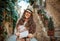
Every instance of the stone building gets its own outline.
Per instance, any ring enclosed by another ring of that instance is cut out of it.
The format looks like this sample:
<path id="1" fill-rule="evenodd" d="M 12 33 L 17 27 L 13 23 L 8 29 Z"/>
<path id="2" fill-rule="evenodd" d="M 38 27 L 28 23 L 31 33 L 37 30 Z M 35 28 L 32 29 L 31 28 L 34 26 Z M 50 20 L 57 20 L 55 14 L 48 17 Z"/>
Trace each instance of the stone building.
<path id="1" fill-rule="evenodd" d="M 54 25 L 55 31 L 55 37 L 60 41 L 59 39 L 60 35 L 60 7 L 59 3 L 60 5 L 60 0 L 46 0 L 46 8 L 45 8 L 47 13 L 53 18 Z"/>

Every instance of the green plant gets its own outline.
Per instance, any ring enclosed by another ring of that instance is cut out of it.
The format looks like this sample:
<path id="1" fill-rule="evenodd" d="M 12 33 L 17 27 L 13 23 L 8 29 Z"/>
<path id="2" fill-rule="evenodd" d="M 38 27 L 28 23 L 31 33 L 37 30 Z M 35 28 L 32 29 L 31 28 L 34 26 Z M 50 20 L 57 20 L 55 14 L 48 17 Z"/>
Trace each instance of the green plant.
<path id="1" fill-rule="evenodd" d="M 51 16 L 50 18 L 48 26 L 49 31 L 50 30 L 54 30 L 54 26 Z"/>

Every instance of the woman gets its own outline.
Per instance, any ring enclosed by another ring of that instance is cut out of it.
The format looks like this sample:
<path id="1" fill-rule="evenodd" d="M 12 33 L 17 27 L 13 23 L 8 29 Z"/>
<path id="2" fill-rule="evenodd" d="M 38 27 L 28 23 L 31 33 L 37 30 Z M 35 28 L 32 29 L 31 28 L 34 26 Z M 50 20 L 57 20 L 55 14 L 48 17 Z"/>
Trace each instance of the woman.
<path id="1" fill-rule="evenodd" d="M 20 32 L 22 32 L 26 31 L 26 34 L 24 34 L 28 36 L 26 37 L 20 38 L 21 41 L 28 41 L 30 40 L 28 39 L 33 37 L 36 30 L 36 26 L 33 20 L 33 14 L 31 13 L 33 13 L 30 9 L 26 9 L 23 14 L 22 18 L 18 21 L 17 26 L 16 24 L 17 28 L 16 26 L 17 32 L 19 29 L 19 25 L 20 27 L 20 31 L 22 29 L 24 30 Z M 19 31 L 16 35 L 20 37 L 19 35 L 20 35 Z M 27 39 L 27 40 L 24 39 L 28 38 Z M 20 26 L 25 26 L 23 27 Z M 28 33 L 29 33 L 29 34 L 28 35 Z"/>

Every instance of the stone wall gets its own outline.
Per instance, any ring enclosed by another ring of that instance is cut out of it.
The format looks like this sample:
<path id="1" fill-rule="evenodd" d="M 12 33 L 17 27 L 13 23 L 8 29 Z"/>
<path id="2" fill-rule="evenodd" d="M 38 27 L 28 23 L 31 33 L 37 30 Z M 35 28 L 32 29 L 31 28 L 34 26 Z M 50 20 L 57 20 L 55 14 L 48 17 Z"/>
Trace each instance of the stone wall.
<path id="1" fill-rule="evenodd" d="M 42 21 L 40 19 L 39 15 L 37 14 L 37 10 L 39 9 L 34 9 L 33 18 L 36 24 L 36 30 L 35 37 L 36 37 L 38 41 L 49 41 L 49 37 L 47 35 L 47 31 L 44 31 L 44 27 Z M 46 29 L 45 28 L 45 30 L 46 30 Z"/>
<path id="2" fill-rule="evenodd" d="M 53 19 L 55 30 L 55 37 L 60 36 L 60 4 L 59 6 L 60 2 L 59 0 L 46 0 L 46 8 L 45 8 L 47 12 Z"/>
<path id="3" fill-rule="evenodd" d="M 54 26 L 58 28 L 60 28 L 60 7 L 59 3 L 60 3 L 58 0 L 46 0 L 46 7 L 47 13 L 51 16 L 52 16 L 54 22 Z"/>

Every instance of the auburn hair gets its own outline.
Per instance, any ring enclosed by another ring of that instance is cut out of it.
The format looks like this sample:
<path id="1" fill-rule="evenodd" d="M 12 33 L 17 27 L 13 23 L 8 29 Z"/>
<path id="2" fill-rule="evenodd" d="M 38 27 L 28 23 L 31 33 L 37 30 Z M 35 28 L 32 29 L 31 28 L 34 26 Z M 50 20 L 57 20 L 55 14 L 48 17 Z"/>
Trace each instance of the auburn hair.
<path id="1" fill-rule="evenodd" d="M 29 9 L 25 10 L 23 14 L 21 20 L 20 18 L 16 26 L 18 27 L 19 25 L 23 25 L 25 21 L 25 12 L 29 12 L 26 10 L 29 10 L 31 13 L 28 14 L 32 14 L 31 15 L 28 20 L 28 21 L 25 26 L 25 27 L 30 31 L 28 32 L 33 34 L 36 30 L 36 25 L 34 21 L 33 20 L 33 12 Z"/>

